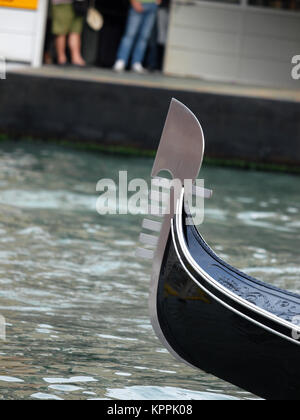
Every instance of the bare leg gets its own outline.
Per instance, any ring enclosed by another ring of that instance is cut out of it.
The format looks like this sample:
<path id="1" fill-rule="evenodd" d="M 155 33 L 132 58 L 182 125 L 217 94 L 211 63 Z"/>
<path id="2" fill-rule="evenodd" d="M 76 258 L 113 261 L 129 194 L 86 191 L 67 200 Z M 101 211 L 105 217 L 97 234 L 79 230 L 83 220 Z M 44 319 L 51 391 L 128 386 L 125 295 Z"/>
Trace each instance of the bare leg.
<path id="1" fill-rule="evenodd" d="M 85 66 L 86 64 L 81 54 L 81 35 L 78 33 L 70 33 L 68 42 L 71 53 L 71 58 L 72 64 L 78 65 L 81 66 Z"/>
<path id="2" fill-rule="evenodd" d="M 66 64 L 67 60 L 66 51 L 66 36 L 64 35 L 59 35 L 58 37 L 57 35 L 55 42 L 57 57 L 58 64 Z"/>

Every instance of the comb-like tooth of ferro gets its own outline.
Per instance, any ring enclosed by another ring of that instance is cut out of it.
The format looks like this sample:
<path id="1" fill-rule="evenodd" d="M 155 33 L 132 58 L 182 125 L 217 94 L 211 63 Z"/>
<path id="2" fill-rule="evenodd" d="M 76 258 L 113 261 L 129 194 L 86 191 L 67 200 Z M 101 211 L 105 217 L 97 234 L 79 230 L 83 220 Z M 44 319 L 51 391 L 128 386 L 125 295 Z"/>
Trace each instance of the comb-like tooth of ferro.
<path id="1" fill-rule="evenodd" d="M 136 256 L 137 257 L 150 260 L 154 258 L 154 251 L 148 249 L 142 248 L 137 248 L 136 253 L 135 252 Z"/>
<path id="2" fill-rule="evenodd" d="M 213 196 L 213 192 L 212 190 L 197 186 L 194 185 L 192 191 L 193 195 L 195 195 L 202 198 L 209 199 Z"/>
<path id="3" fill-rule="evenodd" d="M 158 238 L 155 236 L 149 234 L 141 233 L 140 236 L 140 242 L 142 242 L 144 244 L 149 245 L 153 247 L 156 247 L 158 242 Z"/>
<path id="4" fill-rule="evenodd" d="M 142 224 L 142 228 L 145 229 L 150 230 L 156 232 L 160 232 L 162 225 L 162 223 L 157 221 L 155 221 L 148 219 L 144 219 Z"/>

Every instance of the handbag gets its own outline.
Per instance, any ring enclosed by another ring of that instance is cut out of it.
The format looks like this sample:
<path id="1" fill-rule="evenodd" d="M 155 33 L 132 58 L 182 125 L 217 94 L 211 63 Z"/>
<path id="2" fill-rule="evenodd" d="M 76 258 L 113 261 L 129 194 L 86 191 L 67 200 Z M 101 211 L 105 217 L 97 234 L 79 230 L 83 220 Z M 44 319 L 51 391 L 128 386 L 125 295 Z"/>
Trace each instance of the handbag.
<path id="1" fill-rule="evenodd" d="M 85 16 L 88 10 L 89 3 L 88 0 L 73 0 L 73 7 L 76 15 L 81 16 Z"/>
<path id="2" fill-rule="evenodd" d="M 104 20 L 102 14 L 96 9 L 95 4 L 95 0 L 90 0 L 90 1 L 87 13 L 87 22 L 90 28 L 96 32 L 101 30 L 103 26 L 104 22 Z"/>

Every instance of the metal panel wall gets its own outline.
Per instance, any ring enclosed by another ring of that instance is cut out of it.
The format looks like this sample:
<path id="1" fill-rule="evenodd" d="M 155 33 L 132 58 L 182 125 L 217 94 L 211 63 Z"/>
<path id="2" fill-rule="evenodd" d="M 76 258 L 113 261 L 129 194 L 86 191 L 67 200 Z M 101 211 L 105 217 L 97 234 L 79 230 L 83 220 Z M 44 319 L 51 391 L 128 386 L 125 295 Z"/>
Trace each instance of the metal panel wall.
<path id="1" fill-rule="evenodd" d="M 210 80 L 282 87 L 292 86 L 299 89 L 299 82 L 293 80 L 291 76 L 292 65 L 291 60 L 294 55 L 300 54 L 300 12 L 293 12 L 253 7 L 242 4 L 230 4 L 197 0 L 189 1 L 182 1 L 174 0 L 172 5 L 171 12 L 168 44 L 165 62 L 165 73 L 173 75 L 190 76 Z"/>
<path id="2" fill-rule="evenodd" d="M 32 64 L 34 66 L 38 66 L 42 64 L 42 56 L 44 40 L 46 20 L 48 9 L 48 0 L 40 0 L 38 6 L 37 10 L 24 9 L 5 7 L 0 7 L 0 55 L 9 61 L 23 62 Z"/>

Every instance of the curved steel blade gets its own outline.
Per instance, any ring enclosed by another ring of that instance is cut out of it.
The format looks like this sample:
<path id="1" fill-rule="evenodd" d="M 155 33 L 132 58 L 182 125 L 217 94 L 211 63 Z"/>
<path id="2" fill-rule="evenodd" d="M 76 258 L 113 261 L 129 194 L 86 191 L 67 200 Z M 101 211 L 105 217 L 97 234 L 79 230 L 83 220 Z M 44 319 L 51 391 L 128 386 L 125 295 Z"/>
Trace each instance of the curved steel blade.
<path id="1" fill-rule="evenodd" d="M 157 177 L 161 171 L 168 171 L 171 175 L 173 179 L 179 179 L 183 187 L 185 179 L 195 181 L 202 165 L 205 145 L 203 132 L 200 124 L 195 115 L 184 105 L 173 98 L 171 103 L 152 171 L 152 177 Z M 170 233 L 171 225 L 174 214 L 174 207 L 171 205 L 170 212 L 165 215 L 162 223 L 159 237 L 154 255 L 151 280 L 149 305 L 152 325 L 158 337 L 168 350 L 179 360 L 184 361 L 173 349 L 166 339 L 161 329 L 156 307 L 159 278 L 166 246 Z M 170 190 L 170 204 L 174 203 L 178 198 L 174 189 Z M 201 195 L 212 195 L 203 189 Z"/>
<path id="2" fill-rule="evenodd" d="M 193 113 L 184 105 L 175 99 L 172 99 L 164 128 L 152 171 L 152 176 L 158 176 L 159 172 L 164 170 L 169 172 L 174 179 L 180 179 L 182 183 L 187 179 L 196 179 L 202 164 L 205 145 L 203 131 L 199 122 Z"/>

